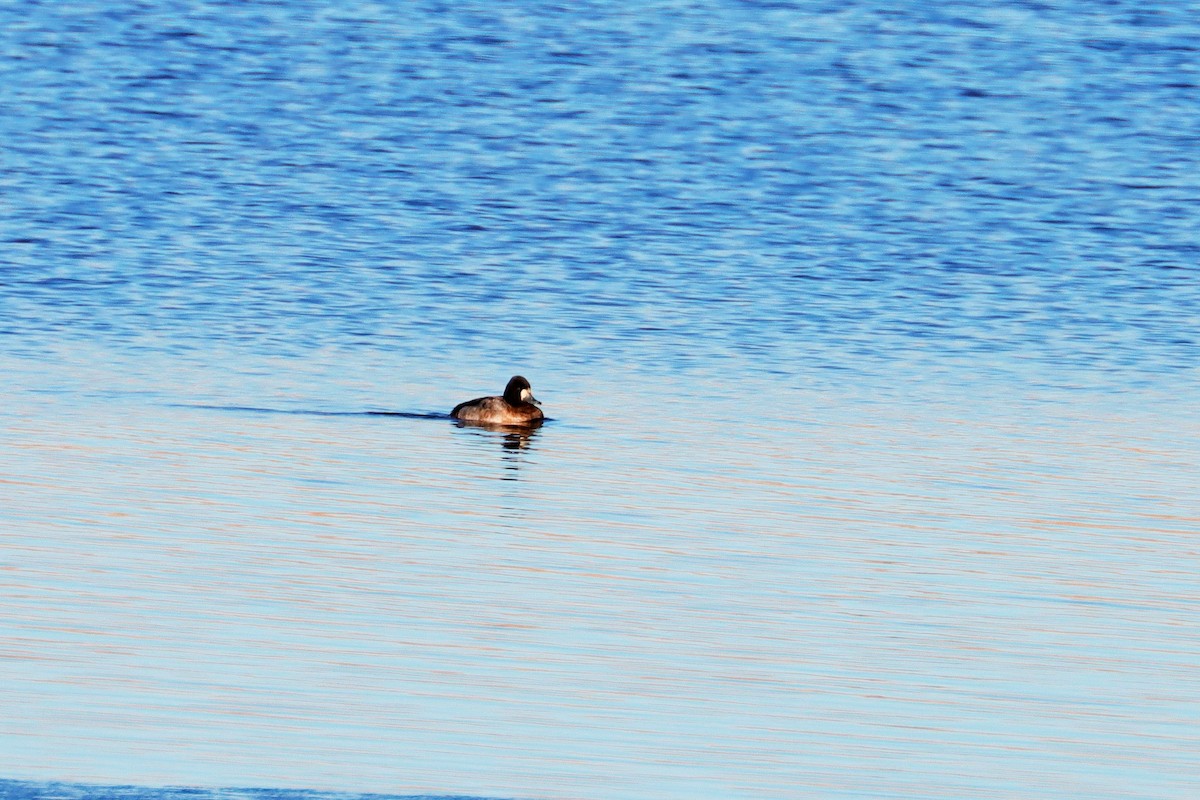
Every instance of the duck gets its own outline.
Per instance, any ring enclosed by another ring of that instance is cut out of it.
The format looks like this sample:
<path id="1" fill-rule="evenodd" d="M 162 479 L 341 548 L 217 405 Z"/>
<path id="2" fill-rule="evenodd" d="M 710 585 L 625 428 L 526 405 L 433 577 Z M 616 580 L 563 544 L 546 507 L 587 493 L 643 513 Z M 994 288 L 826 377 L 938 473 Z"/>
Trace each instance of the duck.
<path id="1" fill-rule="evenodd" d="M 542 410 L 538 406 L 542 404 L 533 396 L 529 380 L 517 374 L 509 380 L 502 396 L 491 396 L 481 397 L 458 404 L 450 413 L 452 418 L 465 422 L 484 424 L 518 426 L 526 426 L 541 422 L 545 418 Z"/>

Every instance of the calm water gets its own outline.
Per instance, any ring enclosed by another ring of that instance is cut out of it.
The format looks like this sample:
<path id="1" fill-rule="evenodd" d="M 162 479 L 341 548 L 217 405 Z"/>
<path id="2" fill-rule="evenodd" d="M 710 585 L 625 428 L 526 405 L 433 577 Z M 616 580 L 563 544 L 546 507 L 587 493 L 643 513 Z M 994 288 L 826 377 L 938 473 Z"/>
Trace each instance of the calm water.
<path id="1" fill-rule="evenodd" d="M 1200 790 L 1200 102 L 1200 6 L 1189 2 L 836 3 L 663 0 L 651 3 L 9 3 L 0 8 L 0 773 L 1 796 L 91 798 L 97 791 L 174 798 L 163 786 L 381 793 L 543 798 L 1195 798 Z M 440 416 L 459 400 L 499 391 L 513 372 L 527 375 L 552 420 L 527 437 L 456 426 Z"/>

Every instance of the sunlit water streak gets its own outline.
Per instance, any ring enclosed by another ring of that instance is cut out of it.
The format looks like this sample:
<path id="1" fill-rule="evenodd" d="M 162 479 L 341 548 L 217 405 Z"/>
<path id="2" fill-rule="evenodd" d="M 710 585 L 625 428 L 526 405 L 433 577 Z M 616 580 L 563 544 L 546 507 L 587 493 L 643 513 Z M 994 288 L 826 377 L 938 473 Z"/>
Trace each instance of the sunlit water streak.
<path id="1" fill-rule="evenodd" d="M 2 155 L 0 308 L 0 774 L 13 797 L 83 796 L 82 781 L 168 797 L 177 785 L 534 798 L 1194 798 L 1200 782 L 1197 344 L 1196 16 L 1177 4 L 849 5 L 665 2 L 648 6 L 228 5 L 19 5 L 0 10 Z M 459 427 L 446 414 L 457 401 L 499 391 L 514 371 L 529 376 L 551 419 L 528 433 Z"/>

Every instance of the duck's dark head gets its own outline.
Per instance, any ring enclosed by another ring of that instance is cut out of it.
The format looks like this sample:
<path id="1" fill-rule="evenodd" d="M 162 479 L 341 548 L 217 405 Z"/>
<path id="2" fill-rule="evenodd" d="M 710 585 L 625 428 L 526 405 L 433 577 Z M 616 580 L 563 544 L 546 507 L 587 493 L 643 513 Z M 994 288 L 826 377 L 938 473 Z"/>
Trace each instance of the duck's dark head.
<path id="1" fill-rule="evenodd" d="M 532 394 L 530 383 L 522 376 L 517 375 L 511 378 L 506 387 L 503 396 L 508 403 L 515 405 L 526 403 L 537 405 L 542 404 Z"/>

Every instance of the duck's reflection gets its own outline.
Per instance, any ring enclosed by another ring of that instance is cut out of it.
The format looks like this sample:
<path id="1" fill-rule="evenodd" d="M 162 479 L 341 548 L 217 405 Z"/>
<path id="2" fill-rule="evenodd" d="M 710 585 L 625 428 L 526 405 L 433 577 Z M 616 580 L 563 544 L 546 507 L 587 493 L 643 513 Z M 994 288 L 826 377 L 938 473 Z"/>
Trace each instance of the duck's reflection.
<path id="1" fill-rule="evenodd" d="M 500 477 L 504 480 L 515 480 L 525 451 L 535 449 L 534 442 L 543 421 L 538 420 L 522 425 L 502 425 L 487 423 L 459 421 L 454 422 L 457 428 L 467 430 L 477 435 L 497 440 L 501 446 L 501 453 L 506 474 Z"/>

